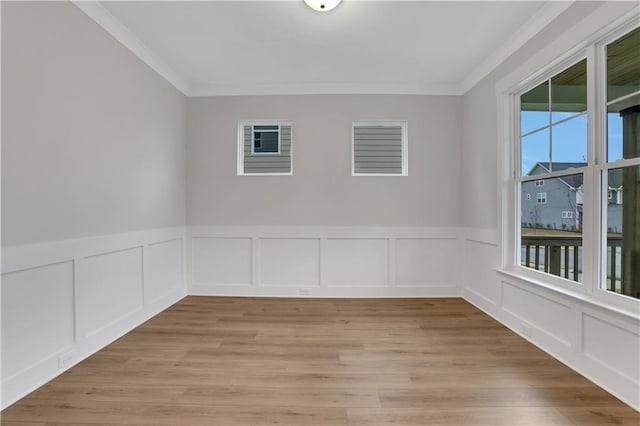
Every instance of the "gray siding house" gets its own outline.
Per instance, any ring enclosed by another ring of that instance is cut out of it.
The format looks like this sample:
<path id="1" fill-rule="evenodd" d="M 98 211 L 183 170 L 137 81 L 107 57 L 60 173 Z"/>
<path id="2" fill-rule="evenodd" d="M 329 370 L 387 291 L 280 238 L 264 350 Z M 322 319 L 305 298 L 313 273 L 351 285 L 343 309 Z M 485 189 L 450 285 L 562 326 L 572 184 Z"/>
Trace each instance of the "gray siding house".
<path id="1" fill-rule="evenodd" d="M 581 174 L 524 182 L 521 189 L 521 222 L 523 227 L 530 228 L 541 228 L 563 230 L 580 230 L 582 226 L 583 194 L 583 178 Z M 607 219 L 607 226 L 609 231 L 618 233 L 622 232 L 622 173 L 618 170 L 612 170 L 609 174 L 609 181 Z M 558 171 L 585 166 L 585 163 L 554 162 L 553 164 L 538 162 L 532 168 L 526 176 L 532 176 L 552 171 Z"/>

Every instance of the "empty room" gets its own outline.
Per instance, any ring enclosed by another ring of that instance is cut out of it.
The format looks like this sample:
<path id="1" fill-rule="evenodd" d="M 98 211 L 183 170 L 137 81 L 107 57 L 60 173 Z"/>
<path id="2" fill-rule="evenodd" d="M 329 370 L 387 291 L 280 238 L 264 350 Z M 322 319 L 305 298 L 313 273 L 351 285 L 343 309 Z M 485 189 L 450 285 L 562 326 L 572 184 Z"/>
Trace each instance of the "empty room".
<path id="1" fill-rule="evenodd" d="M 640 4 L 636 1 L 494 1 L 261 0 L 244 1 L 1 1 L 1 425 L 218 425 L 223 426 L 628 425 L 640 425 Z"/>

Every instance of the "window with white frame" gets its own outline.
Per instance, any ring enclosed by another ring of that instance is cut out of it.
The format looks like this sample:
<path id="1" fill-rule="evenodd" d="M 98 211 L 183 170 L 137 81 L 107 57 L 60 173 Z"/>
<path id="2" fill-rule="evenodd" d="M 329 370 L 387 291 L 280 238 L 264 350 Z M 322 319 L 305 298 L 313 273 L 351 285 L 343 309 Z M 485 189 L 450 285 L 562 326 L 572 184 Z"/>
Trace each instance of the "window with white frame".
<path id="1" fill-rule="evenodd" d="M 511 199 L 516 201 L 514 209 L 520 219 L 514 231 L 518 237 L 514 264 L 533 275 L 545 274 L 547 283 L 587 292 L 606 303 L 636 307 L 640 294 L 640 137 L 640 31 L 636 20 L 619 27 L 605 38 L 596 40 L 559 66 L 555 65 L 545 74 L 514 93 L 516 111 L 513 116 L 515 163 Z M 532 187 L 545 186 L 545 193 L 537 193 L 536 204 L 526 203 L 517 195 Z M 614 190 L 620 194 L 620 204 L 615 196 Z"/>
<path id="2" fill-rule="evenodd" d="M 292 175 L 292 123 L 287 121 L 239 121 L 238 126 L 238 175 Z"/>
<path id="3" fill-rule="evenodd" d="M 407 129 L 407 121 L 364 121 L 352 123 L 352 175 L 367 176 L 408 176 Z"/>
<path id="4" fill-rule="evenodd" d="M 261 154 L 280 154 L 281 130 L 281 126 L 277 125 L 254 125 L 252 128 L 252 155 Z"/>

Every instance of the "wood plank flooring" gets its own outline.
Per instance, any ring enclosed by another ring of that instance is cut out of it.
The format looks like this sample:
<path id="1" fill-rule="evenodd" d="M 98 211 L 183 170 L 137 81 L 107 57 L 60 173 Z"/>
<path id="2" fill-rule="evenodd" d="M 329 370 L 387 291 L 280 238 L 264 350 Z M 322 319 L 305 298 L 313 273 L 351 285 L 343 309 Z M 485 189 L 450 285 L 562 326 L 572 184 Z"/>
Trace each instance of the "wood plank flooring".
<path id="1" fill-rule="evenodd" d="M 123 425 L 288 425 L 363 426 L 392 425 L 640 425 L 640 414 L 493 320 L 462 299 L 304 299 L 187 297 L 2 412 L 2 425 L 69 425 L 80 424 Z"/>

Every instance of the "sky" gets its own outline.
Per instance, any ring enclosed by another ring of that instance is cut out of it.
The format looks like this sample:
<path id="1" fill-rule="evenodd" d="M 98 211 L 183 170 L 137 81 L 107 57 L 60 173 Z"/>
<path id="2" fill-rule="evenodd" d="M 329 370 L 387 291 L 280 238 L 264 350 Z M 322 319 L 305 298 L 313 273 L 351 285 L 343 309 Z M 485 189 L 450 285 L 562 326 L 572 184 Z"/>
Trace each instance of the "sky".
<path id="1" fill-rule="evenodd" d="M 549 129 L 549 113 L 544 111 L 522 111 L 521 116 L 521 134 L 532 133 L 522 138 L 521 153 L 522 165 L 521 169 L 522 175 L 526 175 L 537 162 L 549 162 L 549 151 L 550 143 L 552 139 L 552 162 L 587 162 L 587 118 L 586 113 L 579 114 L 562 112 L 552 112 L 552 122 L 556 123 L 566 118 L 573 117 L 561 124 L 553 124 Z M 608 160 L 613 161 L 622 158 L 622 119 L 618 113 L 610 113 L 608 117 Z"/>

